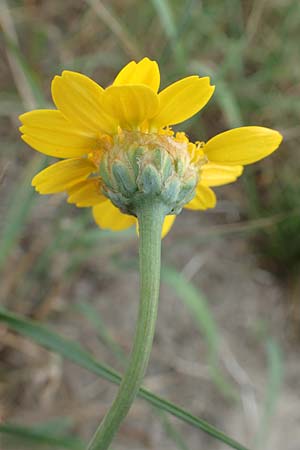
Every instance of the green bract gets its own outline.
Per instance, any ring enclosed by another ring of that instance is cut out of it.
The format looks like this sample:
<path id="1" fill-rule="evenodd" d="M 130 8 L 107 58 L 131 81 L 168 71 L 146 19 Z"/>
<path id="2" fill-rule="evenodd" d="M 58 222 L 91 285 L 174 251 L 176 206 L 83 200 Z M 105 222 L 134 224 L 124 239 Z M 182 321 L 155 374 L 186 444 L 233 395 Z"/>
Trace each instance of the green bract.
<path id="1" fill-rule="evenodd" d="M 115 138 L 109 151 L 104 152 L 100 166 L 100 175 L 102 179 L 102 186 L 103 192 L 123 213 L 136 216 L 140 202 L 144 202 L 147 197 L 161 202 L 165 207 L 165 214 L 179 214 L 183 206 L 195 196 L 195 190 L 198 180 L 198 170 L 192 162 L 186 142 L 178 142 L 166 135 L 161 135 L 137 132 L 126 132 L 125 132 Z"/>

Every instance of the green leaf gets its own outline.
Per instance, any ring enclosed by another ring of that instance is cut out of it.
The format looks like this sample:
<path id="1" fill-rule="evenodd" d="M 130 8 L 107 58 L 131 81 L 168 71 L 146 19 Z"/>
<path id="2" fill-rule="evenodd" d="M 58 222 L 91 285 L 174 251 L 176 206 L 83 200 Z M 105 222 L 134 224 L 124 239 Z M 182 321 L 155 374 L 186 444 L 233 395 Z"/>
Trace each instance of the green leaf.
<path id="1" fill-rule="evenodd" d="M 93 356 L 86 351 L 77 343 L 62 337 L 46 328 L 31 320 L 23 318 L 3 308 L 0 308 L 0 322 L 4 323 L 11 329 L 31 339 L 40 345 L 56 353 L 103 378 L 116 384 L 120 384 L 121 380 L 121 376 L 111 368 L 95 360 Z M 138 395 L 143 398 L 153 405 L 171 414 L 184 422 L 189 424 L 203 431 L 233 448 L 237 450 L 247 450 L 247 448 L 207 422 L 197 417 L 180 407 L 160 397 L 145 389 L 141 388 Z"/>

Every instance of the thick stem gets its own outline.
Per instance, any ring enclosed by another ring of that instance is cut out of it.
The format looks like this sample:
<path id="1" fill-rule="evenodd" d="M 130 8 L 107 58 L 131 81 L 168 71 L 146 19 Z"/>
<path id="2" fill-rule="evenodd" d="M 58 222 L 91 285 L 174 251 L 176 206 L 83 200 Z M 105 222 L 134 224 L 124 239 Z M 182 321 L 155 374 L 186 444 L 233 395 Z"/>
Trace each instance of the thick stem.
<path id="1" fill-rule="evenodd" d="M 123 378 L 116 397 L 110 409 L 102 421 L 86 450 L 104 450 L 108 449 L 111 442 L 121 423 L 126 416 L 132 404 L 144 377 L 150 356 L 155 328 L 157 313 L 160 278 L 161 240 L 161 231 L 165 213 L 163 205 L 154 201 L 147 199 L 149 201 L 140 204 L 137 213 L 139 225 L 139 250 L 140 272 L 140 301 L 134 341 L 127 370 Z"/>

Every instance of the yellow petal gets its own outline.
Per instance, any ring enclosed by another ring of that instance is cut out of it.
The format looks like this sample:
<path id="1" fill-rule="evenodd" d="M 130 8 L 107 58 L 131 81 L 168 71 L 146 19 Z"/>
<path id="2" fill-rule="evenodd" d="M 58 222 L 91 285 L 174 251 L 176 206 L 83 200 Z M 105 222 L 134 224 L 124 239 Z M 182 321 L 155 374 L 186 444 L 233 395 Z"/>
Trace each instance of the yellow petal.
<path id="1" fill-rule="evenodd" d="M 176 215 L 169 215 L 165 217 L 162 230 L 162 238 L 164 238 L 168 233 L 173 225 L 174 222 L 176 218 Z"/>
<path id="2" fill-rule="evenodd" d="M 127 129 L 136 129 L 143 121 L 152 117 L 156 112 L 158 108 L 158 97 L 149 87 L 140 85 L 124 85 L 120 86 L 111 86 L 106 89 L 103 98 L 103 104 L 105 109 L 109 114 L 117 119 L 121 127 Z"/>
<path id="3" fill-rule="evenodd" d="M 75 72 L 67 71 L 63 71 L 61 76 L 55 76 L 51 87 L 53 100 L 58 109 L 75 125 L 80 127 L 97 133 L 101 131 L 105 133 L 112 134 L 116 131 L 117 127 L 116 121 L 103 110 L 102 101 L 103 89 L 95 82 L 85 75 Z"/>
<path id="4" fill-rule="evenodd" d="M 210 188 L 206 186 L 201 184 L 201 182 L 197 184 L 196 190 L 196 194 L 194 198 L 188 203 L 183 207 L 187 209 L 198 210 L 204 210 L 210 208 L 214 208 L 216 204 L 216 198 L 215 194 Z"/>
<path id="5" fill-rule="evenodd" d="M 283 139 L 280 133 L 274 130 L 268 128 L 253 126 L 251 126 L 233 129 L 219 134 L 208 141 L 204 147 L 204 151 L 210 161 L 227 165 L 246 165 L 260 160 L 275 151 Z"/>
<path id="6" fill-rule="evenodd" d="M 93 215 L 96 222 L 100 228 L 107 229 L 114 231 L 120 231 L 128 228 L 136 223 L 136 218 L 132 216 L 121 213 L 119 209 L 112 204 L 110 200 L 108 200 L 94 207 L 93 208 Z"/>
<path id="7" fill-rule="evenodd" d="M 168 125 L 174 125 L 184 121 L 191 117 L 204 107 L 211 97 L 214 91 L 214 86 L 210 86 L 210 79 L 207 77 L 200 78 L 197 76 L 189 76 L 172 84 L 158 94 L 160 105 L 157 115 L 151 120 L 151 126 L 154 128 L 159 128 Z"/>
<path id="8" fill-rule="evenodd" d="M 200 175 L 201 183 L 207 186 L 218 186 L 226 184 L 233 182 L 242 174 L 243 170 L 243 166 L 230 166 L 215 164 L 210 162 L 201 167 Z"/>
<path id="9" fill-rule="evenodd" d="M 89 207 L 94 206 L 107 200 L 107 196 L 106 198 L 101 192 L 101 187 L 99 178 L 92 178 L 79 182 L 67 189 L 69 195 L 68 199 L 68 203 L 74 203 L 78 207 Z"/>
<path id="10" fill-rule="evenodd" d="M 19 118 L 24 125 L 19 129 L 23 134 L 22 138 L 25 142 L 36 150 L 47 155 L 62 158 L 71 158 L 83 155 L 98 147 L 98 143 L 97 138 L 91 133 L 79 129 L 71 124 L 63 115 L 60 111 L 54 110 L 35 110 L 21 115 Z"/>
<path id="11" fill-rule="evenodd" d="M 88 177 L 93 172 L 96 170 L 96 166 L 92 162 L 87 159 L 79 158 L 74 159 L 69 159 L 61 161 L 50 166 L 38 173 L 32 180 L 32 186 L 41 194 L 50 194 L 65 191 L 67 187 Z"/>
<path id="12" fill-rule="evenodd" d="M 137 63 L 134 61 L 132 61 L 125 66 L 119 73 L 116 78 L 113 84 L 117 86 L 120 85 L 126 85 L 130 84 L 137 85 L 141 84 L 146 85 L 156 92 L 158 91 L 160 83 L 160 74 L 158 64 L 154 61 L 151 60 L 146 57 Z"/>

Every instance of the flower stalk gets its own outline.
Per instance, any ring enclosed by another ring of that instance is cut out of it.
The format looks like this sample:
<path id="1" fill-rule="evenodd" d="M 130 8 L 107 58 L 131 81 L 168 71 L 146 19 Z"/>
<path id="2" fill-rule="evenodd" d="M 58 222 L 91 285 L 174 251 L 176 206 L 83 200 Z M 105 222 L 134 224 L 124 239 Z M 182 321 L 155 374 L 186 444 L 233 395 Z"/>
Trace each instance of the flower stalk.
<path id="1" fill-rule="evenodd" d="M 139 226 L 139 259 L 140 281 L 140 301 L 134 341 L 128 366 L 116 397 L 111 407 L 100 424 L 86 450 L 107 450 L 121 423 L 126 416 L 133 402 L 140 387 L 146 371 L 151 351 L 154 334 L 157 315 L 159 293 L 160 277 L 161 255 L 161 234 L 163 221 L 166 213 L 164 204 L 150 197 L 141 201 L 137 209 L 137 215 Z"/>

